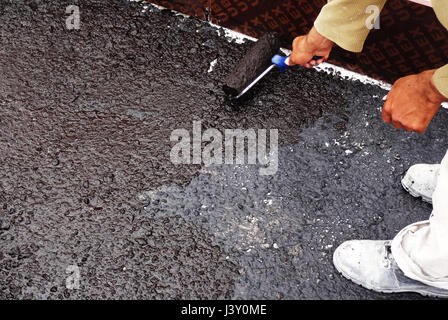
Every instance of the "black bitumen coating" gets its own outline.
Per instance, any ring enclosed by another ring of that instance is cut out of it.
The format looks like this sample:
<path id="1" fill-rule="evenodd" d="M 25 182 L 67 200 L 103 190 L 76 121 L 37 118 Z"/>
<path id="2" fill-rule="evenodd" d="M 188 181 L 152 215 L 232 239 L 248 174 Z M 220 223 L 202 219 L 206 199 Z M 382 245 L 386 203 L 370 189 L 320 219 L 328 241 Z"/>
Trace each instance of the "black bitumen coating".
<path id="1" fill-rule="evenodd" d="M 420 299 L 416 294 L 382 295 L 364 289 L 341 277 L 331 265 L 332 252 L 344 239 L 390 239 L 405 225 L 429 217 L 431 207 L 403 191 L 398 181 L 410 164 L 421 162 L 439 162 L 448 146 L 446 135 L 447 112 L 441 110 L 424 136 L 397 131 L 381 121 L 380 112 L 384 90 L 311 70 L 297 69 L 281 74 L 276 70 L 255 89 L 251 100 L 236 108 L 227 103 L 222 87 L 225 78 L 251 45 L 231 43 L 206 23 L 154 10 L 143 13 L 141 5 L 117 0 L 77 1 L 81 11 L 81 30 L 65 30 L 66 7 L 74 1 L 50 0 L 46 1 L 2 0 L 0 8 L 0 298 L 89 299 L 259 298 Z M 219 166 L 201 169 L 200 165 L 175 165 L 170 162 L 171 132 L 180 128 L 191 129 L 193 120 L 202 121 L 203 128 L 230 129 L 235 128 L 278 129 L 280 142 L 279 171 L 275 176 L 260 176 L 255 166 Z M 79 290 L 66 289 L 66 267 L 78 264 L 81 274 Z M 218 59 L 214 71 L 207 72 L 213 59 Z"/>
<path id="2" fill-rule="evenodd" d="M 258 39 L 243 56 L 232 71 L 228 75 L 225 80 L 224 90 L 230 97 L 238 95 L 264 71 L 272 64 L 271 59 L 275 54 L 279 53 L 280 47 L 280 42 L 276 33 L 266 33 Z"/>

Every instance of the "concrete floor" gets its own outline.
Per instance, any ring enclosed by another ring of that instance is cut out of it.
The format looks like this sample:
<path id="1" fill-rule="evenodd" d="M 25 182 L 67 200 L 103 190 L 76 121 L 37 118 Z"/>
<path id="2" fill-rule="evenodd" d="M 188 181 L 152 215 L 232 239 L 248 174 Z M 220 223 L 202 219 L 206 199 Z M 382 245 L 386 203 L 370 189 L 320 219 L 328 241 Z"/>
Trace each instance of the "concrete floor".
<path id="1" fill-rule="evenodd" d="M 416 294 L 383 295 L 368 291 L 349 282 L 336 272 L 331 261 L 333 251 L 344 239 L 391 239 L 403 226 L 429 217 L 431 206 L 411 197 L 400 187 L 400 177 L 411 164 L 420 162 L 439 163 L 448 146 L 446 134 L 447 111 L 441 110 L 424 136 L 401 132 L 381 122 L 380 111 L 385 90 L 312 70 L 295 69 L 283 74 L 275 71 L 255 89 L 252 99 L 237 108 L 228 103 L 222 91 L 223 80 L 250 45 L 232 43 L 206 23 L 154 10 L 143 12 L 141 5 L 124 1 L 77 1 L 81 12 L 81 27 L 78 31 L 65 29 L 65 8 L 74 1 L 1 0 L 0 9 L 0 298 L 61 299 L 422 299 Z M 255 165 L 226 165 L 203 168 L 198 165 L 175 165 L 170 162 L 171 131 L 181 128 L 191 129 L 193 121 L 202 121 L 203 128 L 230 129 L 234 128 L 279 129 L 279 172 L 272 176 L 260 176 Z M 77 265 L 80 272 L 80 289 L 66 289 L 67 267 Z M 213 71 L 209 73 L 210 62 L 218 59 Z"/>

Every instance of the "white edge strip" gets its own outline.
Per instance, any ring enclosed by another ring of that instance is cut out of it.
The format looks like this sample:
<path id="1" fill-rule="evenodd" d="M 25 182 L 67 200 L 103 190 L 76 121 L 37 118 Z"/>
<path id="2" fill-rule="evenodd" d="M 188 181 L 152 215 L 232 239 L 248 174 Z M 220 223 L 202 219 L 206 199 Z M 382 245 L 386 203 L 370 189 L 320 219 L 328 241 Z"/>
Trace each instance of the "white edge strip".
<path id="1" fill-rule="evenodd" d="M 432 4 L 430 0 L 409 0 L 409 1 L 420 4 L 432 7 Z"/>

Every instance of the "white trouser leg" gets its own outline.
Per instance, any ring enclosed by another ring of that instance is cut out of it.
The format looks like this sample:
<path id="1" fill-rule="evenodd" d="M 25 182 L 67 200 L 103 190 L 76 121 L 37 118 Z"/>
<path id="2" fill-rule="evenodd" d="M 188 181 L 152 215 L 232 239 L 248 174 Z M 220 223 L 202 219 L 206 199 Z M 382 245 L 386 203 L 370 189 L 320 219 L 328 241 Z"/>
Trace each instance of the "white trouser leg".
<path id="1" fill-rule="evenodd" d="M 399 267 L 408 277 L 432 286 L 448 290 L 448 151 L 442 162 L 439 176 L 436 188 L 433 195 L 433 211 L 429 220 L 415 223 L 403 229 L 394 239 L 392 243 L 392 253 Z"/>

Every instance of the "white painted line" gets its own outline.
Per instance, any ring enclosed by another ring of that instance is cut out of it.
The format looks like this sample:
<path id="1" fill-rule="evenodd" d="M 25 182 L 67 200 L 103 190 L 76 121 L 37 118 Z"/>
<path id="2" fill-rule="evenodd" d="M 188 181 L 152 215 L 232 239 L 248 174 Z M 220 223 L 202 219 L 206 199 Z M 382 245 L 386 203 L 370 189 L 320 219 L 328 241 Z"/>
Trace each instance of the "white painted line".
<path id="1" fill-rule="evenodd" d="M 372 78 L 368 76 L 360 74 L 332 64 L 325 62 L 318 66 L 314 67 L 315 70 L 328 73 L 329 74 L 336 75 L 343 79 L 352 80 L 357 80 L 365 84 L 369 84 L 380 87 L 386 90 L 390 90 L 392 86 L 388 83 L 378 80 Z M 281 49 L 285 55 L 290 55 L 291 51 L 287 49 Z"/>

